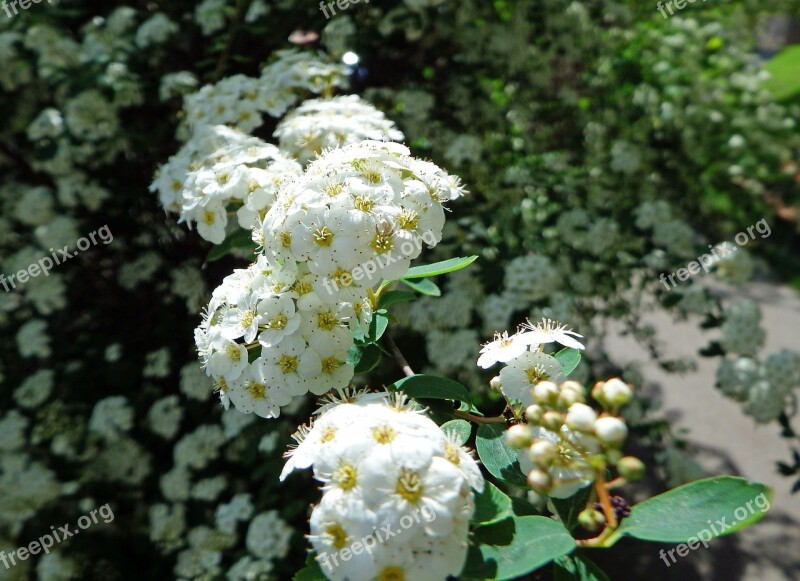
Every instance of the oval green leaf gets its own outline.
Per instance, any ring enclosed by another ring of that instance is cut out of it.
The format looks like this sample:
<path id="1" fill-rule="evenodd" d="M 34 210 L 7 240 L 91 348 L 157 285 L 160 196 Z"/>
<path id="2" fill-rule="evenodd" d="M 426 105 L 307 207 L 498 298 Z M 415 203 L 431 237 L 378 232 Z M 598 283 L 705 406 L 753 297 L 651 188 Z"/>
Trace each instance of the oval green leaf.
<path id="1" fill-rule="evenodd" d="M 399 390 L 416 399 L 444 399 L 448 400 L 461 401 L 471 405 L 471 397 L 466 387 L 459 383 L 449 379 L 440 377 L 421 374 L 417 374 L 400 380 L 391 385 L 389 389 Z"/>
<path id="2" fill-rule="evenodd" d="M 462 257 L 454 258 L 428 265 L 423 265 L 410 268 L 402 278 L 407 279 L 423 278 L 435 276 L 456 271 L 465 268 L 474 262 L 479 257 L 476 255 L 466 257 Z"/>
<path id="3" fill-rule="evenodd" d="M 727 535 L 747 527 L 761 520 L 771 505 L 771 490 L 764 485 L 738 477 L 722 476 L 696 481 L 679 487 L 635 505 L 616 532 L 614 540 L 623 534 L 643 540 L 670 543 L 683 543 L 691 539 L 697 540 L 701 534 L 710 538 Z"/>
<path id="4" fill-rule="evenodd" d="M 472 427 L 470 423 L 465 420 L 455 419 L 442 424 L 441 427 L 442 431 L 450 437 L 455 444 L 462 446 L 467 442 L 471 434 Z"/>
<path id="5" fill-rule="evenodd" d="M 483 492 L 479 494 L 475 494 L 475 511 L 470 522 L 486 525 L 494 523 L 505 519 L 513 515 L 512 502 L 511 498 L 504 493 L 491 483 L 487 481 Z"/>
<path id="6" fill-rule="evenodd" d="M 558 558 L 572 552 L 575 548 L 575 541 L 561 524 L 549 518 L 540 516 L 526 516 L 509 518 L 497 523 L 475 529 L 473 540 L 462 575 L 463 579 L 485 579 L 502 580 L 515 579 L 537 569 Z"/>
<path id="7" fill-rule="evenodd" d="M 518 486 L 527 487 L 527 481 L 520 468 L 516 451 L 505 443 L 504 435 L 506 430 L 504 424 L 482 424 L 477 431 L 476 446 L 480 460 L 489 472 L 501 481 Z"/>

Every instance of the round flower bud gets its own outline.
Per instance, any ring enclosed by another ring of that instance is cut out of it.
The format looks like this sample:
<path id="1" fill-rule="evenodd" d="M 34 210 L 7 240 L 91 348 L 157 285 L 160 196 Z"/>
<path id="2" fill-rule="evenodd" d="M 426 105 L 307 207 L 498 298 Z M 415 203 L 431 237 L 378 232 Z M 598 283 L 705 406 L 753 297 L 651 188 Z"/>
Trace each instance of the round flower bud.
<path id="1" fill-rule="evenodd" d="M 541 423 L 544 413 L 544 409 L 538 405 L 534 404 L 527 407 L 525 414 L 526 414 L 526 419 L 532 424 L 537 424 Z"/>
<path id="2" fill-rule="evenodd" d="M 600 529 L 606 522 L 605 516 L 599 511 L 592 509 L 584 509 L 578 516 L 578 522 L 586 531 L 594 532 Z"/>
<path id="3" fill-rule="evenodd" d="M 559 391 L 558 387 L 555 383 L 548 381 L 544 381 L 535 385 L 532 390 L 533 400 L 540 405 L 548 405 L 556 402 L 559 395 Z"/>
<path id="4" fill-rule="evenodd" d="M 603 442 L 610 445 L 617 446 L 623 443 L 627 435 L 628 431 L 624 422 L 618 418 L 614 417 L 602 417 L 595 422 L 594 427 L 595 434 Z"/>
<path id="5" fill-rule="evenodd" d="M 540 494 L 547 494 L 551 486 L 551 478 L 547 473 L 541 470 L 535 469 L 528 474 L 527 481 L 530 488 Z"/>
<path id="6" fill-rule="evenodd" d="M 544 414 L 542 421 L 542 426 L 551 431 L 558 432 L 561 428 L 564 422 L 564 418 L 562 414 L 558 412 L 554 411 L 549 411 Z"/>
<path id="7" fill-rule="evenodd" d="M 489 382 L 490 388 L 498 392 L 500 392 L 502 387 L 502 383 L 499 374 L 498 376 L 494 376 Z"/>
<path id="8" fill-rule="evenodd" d="M 616 466 L 619 473 L 622 477 L 629 481 L 634 481 L 639 480 L 644 476 L 646 468 L 645 464 L 639 459 L 632 456 L 627 456 L 622 458 L 617 462 Z"/>
<path id="9" fill-rule="evenodd" d="M 559 395 L 557 404 L 558 403 L 559 407 L 568 408 L 576 403 L 584 403 L 584 399 L 582 395 L 572 390 L 562 390 Z"/>
<path id="10" fill-rule="evenodd" d="M 608 405 L 605 399 L 604 386 L 604 382 L 600 381 L 600 382 L 595 383 L 591 391 L 592 398 L 605 407 Z"/>
<path id="11" fill-rule="evenodd" d="M 510 427 L 505 434 L 505 441 L 511 448 L 520 449 L 530 446 L 532 438 L 529 428 L 526 425 L 518 424 Z"/>
<path id="12" fill-rule="evenodd" d="M 630 386 L 618 378 L 614 378 L 605 382 L 602 389 L 605 400 L 608 404 L 614 407 L 620 407 L 630 402 L 633 394 Z"/>
<path id="13" fill-rule="evenodd" d="M 555 444 L 547 440 L 536 440 L 530 447 L 528 451 L 528 457 L 534 464 L 541 468 L 547 468 L 552 464 L 556 457 L 558 450 Z"/>
<path id="14" fill-rule="evenodd" d="M 611 449 L 606 451 L 605 456 L 606 459 L 609 464 L 616 464 L 623 457 L 623 453 L 619 450 L 615 449 Z"/>
<path id="15" fill-rule="evenodd" d="M 571 391 L 576 393 L 580 395 L 583 400 L 586 395 L 586 390 L 583 385 L 576 381 L 572 380 L 567 380 L 562 382 L 560 386 L 561 391 Z"/>
<path id="16" fill-rule="evenodd" d="M 569 407 L 566 417 L 566 423 L 569 428 L 577 431 L 586 432 L 591 432 L 597 419 L 597 413 L 589 406 L 582 403 L 576 403 Z"/>

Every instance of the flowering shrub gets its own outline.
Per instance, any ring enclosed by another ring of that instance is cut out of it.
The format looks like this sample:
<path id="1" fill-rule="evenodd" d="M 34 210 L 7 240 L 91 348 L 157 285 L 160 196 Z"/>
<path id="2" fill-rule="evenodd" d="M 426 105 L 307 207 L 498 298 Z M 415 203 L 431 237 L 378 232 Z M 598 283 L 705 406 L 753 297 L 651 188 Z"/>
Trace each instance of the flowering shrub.
<path id="1" fill-rule="evenodd" d="M 547 566 L 566 573 L 590 566 L 585 549 L 611 548 L 622 536 L 681 543 L 766 489 L 733 476 L 700 481 L 631 506 L 616 491 L 642 474 L 643 462 L 625 453 L 626 439 L 641 435 L 636 369 L 609 370 L 600 346 L 587 348 L 557 320 L 598 341 L 605 321 L 619 319 L 658 355 L 657 342 L 639 316 L 654 307 L 705 318 L 722 336 L 706 353 L 722 357 L 718 385 L 758 421 L 787 424 L 799 382 L 797 354 L 785 351 L 763 357 L 757 306 L 730 306 L 696 283 L 662 293 L 657 275 L 765 215 L 780 237 L 779 210 L 795 202 L 796 111 L 772 100 L 736 29 L 677 17 L 656 27 L 624 3 L 426 1 L 360 4 L 324 23 L 322 52 L 312 33 L 291 33 L 296 26 L 322 27 L 316 9 L 283 2 L 192 3 L 86 6 L 40 3 L 0 22 L 0 209 L 0 264 L 5 275 L 19 273 L 105 224 L 114 239 L 0 295 L 0 327 L 10 341 L 0 358 L 0 382 L 9 395 L 0 406 L 0 555 L 7 556 L 59 522 L 71 522 L 104 504 L 117 518 L 1 571 L 12 579 L 126 578 L 286 579 L 308 562 L 298 578 L 514 578 Z M 758 243 L 719 263 L 713 277 L 739 282 L 774 256 Z M 676 452 L 675 438 L 663 431 L 656 438 L 662 453 Z M 302 422 L 289 460 L 280 454 Z M 618 376 L 589 389 L 589 377 Z M 362 61 L 338 60 L 348 51 L 357 51 Z M 519 334 L 502 331 L 530 318 Z M 397 380 L 389 356 L 408 377 Z M 661 362 L 674 371 L 690 362 Z"/>

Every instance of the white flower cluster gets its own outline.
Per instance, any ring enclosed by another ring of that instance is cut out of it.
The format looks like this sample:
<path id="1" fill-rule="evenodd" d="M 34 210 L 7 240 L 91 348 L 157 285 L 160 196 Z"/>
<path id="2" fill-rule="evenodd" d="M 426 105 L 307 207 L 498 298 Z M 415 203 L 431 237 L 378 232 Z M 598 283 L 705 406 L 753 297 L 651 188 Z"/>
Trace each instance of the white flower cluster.
<path id="1" fill-rule="evenodd" d="M 238 207 L 236 214 L 241 228 L 250 229 L 256 225 L 257 219 L 264 216 L 277 196 L 278 189 L 283 182 L 301 172 L 299 164 L 285 157 L 278 148 L 259 139 L 222 125 L 204 127 L 196 131 L 176 155 L 159 169 L 150 189 L 158 192 L 161 203 L 166 210 L 181 214 L 179 221 L 197 225 L 198 233 L 205 239 L 216 244 L 223 242 L 228 222 L 228 207 Z"/>
<path id="2" fill-rule="evenodd" d="M 444 217 L 443 203 L 464 194 L 456 179 L 430 163 L 414 159 L 403 145 L 374 142 L 364 142 L 328 152 L 309 166 L 302 175 L 284 185 L 264 219 L 260 233 L 264 250 L 254 264 L 227 277 L 213 295 L 203 321 L 194 335 L 205 370 L 216 382 L 225 405 L 232 401 L 239 411 L 277 418 L 282 407 L 308 392 L 318 395 L 347 386 L 353 375 L 353 366 L 347 363 L 347 353 L 353 342 L 351 332 L 357 324 L 366 330 L 373 314 L 367 291 L 382 279 L 397 279 L 407 271 L 410 261 L 420 253 L 423 241 L 431 246 L 440 240 Z"/>
<path id="3" fill-rule="evenodd" d="M 311 541 L 326 576 L 334 581 L 360 579 L 412 579 L 439 581 L 460 573 L 467 554 L 468 522 L 474 511 L 474 490 L 483 491 L 484 480 L 469 451 L 453 441 L 414 405 L 398 394 L 356 394 L 331 407 L 326 405 L 310 427 L 304 427 L 294 436 L 299 445 L 287 454 L 290 458 L 281 475 L 282 480 L 295 469 L 312 467 L 316 479 L 323 483 L 323 497 L 310 516 Z M 366 551 L 344 551 L 357 544 L 369 547 Z"/>
<path id="4" fill-rule="evenodd" d="M 199 91 L 183 98 L 187 127 L 192 131 L 204 125 L 234 125 L 242 131 L 248 132 L 260 126 L 263 122 L 262 113 L 278 119 L 305 93 L 318 94 L 347 86 L 346 76 L 347 70 L 344 65 L 328 62 L 319 56 L 296 50 L 285 50 L 276 52 L 276 60 L 264 68 L 259 79 L 240 74 L 227 77 L 212 85 L 205 85 Z"/>
<path id="5" fill-rule="evenodd" d="M 604 382 L 598 382 L 592 390 L 592 396 L 605 410 L 601 415 L 586 403 L 586 390 L 580 383 L 570 380 L 557 384 L 550 381 L 538 382 L 532 391 L 533 404 L 527 407 L 525 414 L 528 424 L 519 424 L 511 427 L 506 434 L 506 440 L 510 446 L 519 449 L 518 456 L 521 468 L 527 475 L 529 485 L 535 492 L 557 498 L 570 497 L 595 479 L 597 469 L 591 458 L 604 452 L 609 459 L 614 458 L 622 474 L 634 459 L 627 457 L 622 459 L 618 451 L 626 439 L 628 431 L 625 422 L 617 415 L 620 407 L 632 400 L 631 387 L 617 377 Z"/>
<path id="6" fill-rule="evenodd" d="M 384 141 L 402 141 L 405 137 L 383 113 L 357 95 L 347 95 L 324 99 L 307 100 L 294 111 L 281 121 L 273 135 L 279 139 L 281 149 L 305 164 L 325 150 L 338 148 L 365 140 Z"/>
<path id="7" fill-rule="evenodd" d="M 411 157 L 408 149 L 400 144 L 364 141 L 327 152 L 308 166 L 302 176 L 288 184 L 264 219 L 262 234 L 265 253 L 273 259 L 287 264 L 305 263 L 312 274 L 321 278 L 330 294 L 330 282 L 343 297 L 363 296 L 364 289 L 372 286 L 382 278 L 389 280 L 400 278 L 407 270 L 411 261 L 420 254 L 423 242 L 432 247 L 440 241 L 445 219 L 444 203 L 466 193 L 457 179 L 434 164 Z"/>
<path id="8" fill-rule="evenodd" d="M 573 349 L 581 349 L 585 347 L 574 338 L 582 336 L 549 319 L 543 319 L 539 324 L 526 323 L 514 334 L 510 336 L 505 332 L 496 335 L 494 340 L 484 345 L 481 350 L 477 365 L 486 369 L 499 362 L 507 364 L 492 381 L 492 386 L 502 392 L 505 397 L 527 406 L 533 403 L 532 391 L 539 382 L 546 381 L 557 382 L 563 379 L 561 366 L 557 359 L 541 351 L 545 344 L 556 342 Z"/>
<path id="9" fill-rule="evenodd" d="M 269 418 L 280 415 L 280 408 L 289 404 L 293 398 L 310 392 L 320 395 L 331 389 L 346 387 L 353 375 L 353 366 L 347 363 L 347 351 L 354 344 L 346 322 L 354 316 L 353 304 L 325 302 L 314 292 L 309 274 L 299 269 L 295 271 L 272 266 L 261 256 L 250 268 L 235 270 L 214 292 L 203 321 L 195 332 L 196 343 L 203 366 L 216 383 L 225 406 L 232 402 L 239 411 Z"/>

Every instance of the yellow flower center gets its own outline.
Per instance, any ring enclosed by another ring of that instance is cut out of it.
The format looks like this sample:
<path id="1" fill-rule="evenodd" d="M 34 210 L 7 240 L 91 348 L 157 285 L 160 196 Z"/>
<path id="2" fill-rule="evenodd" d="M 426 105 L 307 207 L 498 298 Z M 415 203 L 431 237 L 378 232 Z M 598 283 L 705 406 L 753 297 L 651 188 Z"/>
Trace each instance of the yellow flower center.
<path id="1" fill-rule="evenodd" d="M 226 353 L 231 360 L 238 363 L 241 359 L 241 353 L 238 345 L 230 345 L 225 349 Z"/>
<path id="2" fill-rule="evenodd" d="M 460 456 L 458 447 L 451 443 L 447 441 L 445 448 L 445 456 L 448 461 L 455 465 L 460 465 Z"/>
<path id="3" fill-rule="evenodd" d="M 248 392 L 253 398 L 258 399 L 264 399 L 266 396 L 266 386 L 256 382 L 252 381 L 248 383 L 246 388 Z"/>
<path id="4" fill-rule="evenodd" d="M 287 355 L 283 355 L 279 361 L 278 365 L 283 373 L 288 374 L 296 371 L 298 367 L 298 362 L 296 356 Z"/>
<path id="5" fill-rule="evenodd" d="M 391 233 L 377 233 L 370 244 L 371 247 L 379 254 L 383 254 L 393 249 L 394 245 Z"/>
<path id="6" fill-rule="evenodd" d="M 332 474 L 332 479 L 338 486 L 344 490 L 350 490 L 356 486 L 357 474 L 355 468 L 350 465 L 342 465 Z"/>
<path id="7" fill-rule="evenodd" d="M 395 438 L 396 434 L 395 430 L 390 426 L 388 425 L 376 426 L 372 431 L 373 437 L 377 443 L 382 444 L 388 444 Z"/>
<path id="8" fill-rule="evenodd" d="M 341 363 L 336 357 L 332 356 L 327 358 L 322 359 L 321 363 L 322 367 L 322 372 L 328 374 L 332 374 L 340 367 Z"/>
<path id="9" fill-rule="evenodd" d="M 537 366 L 525 369 L 526 374 L 531 385 L 535 385 L 543 381 L 549 380 L 550 376 L 542 367 Z"/>
<path id="10" fill-rule="evenodd" d="M 338 550 L 339 550 L 345 547 L 347 543 L 347 535 L 343 528 L 337 522 L 328 526 L 325 532 L 330 537 L 332 545 Z"/>
<path id="11" fill-rule="evenodd" d="M 405 581 L 405 574 L 403 569 L 399 567 L 394 566 L 390 566 L 383 569 L 378 576 L 378 581 Z"/>
<path id="12" fill-rule="evenodd" d="M 321 443 L 326 443 L 331 441 L 335 438 L 336 430 L 334 427 L 330 426 L 323 431 L 321 438 Z"/>
<path id="13" fill-rule="evenodd" d="M 315 244 L 326 247 L 331 245 L 333 237 L 333 233 L 326 225 L 314 231 L 313 235 Z"/>
<path id="14" fill-rule="evenodd" d="M 396 489 L 396 493 L 409 503 L 417 503 L 423 495 L 422 480 L 416 471 L 405 468 L 403 468 L 397 482 Z"/>

